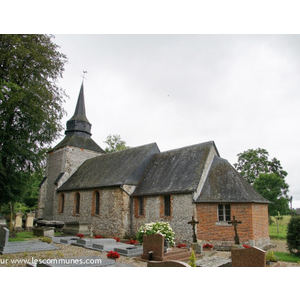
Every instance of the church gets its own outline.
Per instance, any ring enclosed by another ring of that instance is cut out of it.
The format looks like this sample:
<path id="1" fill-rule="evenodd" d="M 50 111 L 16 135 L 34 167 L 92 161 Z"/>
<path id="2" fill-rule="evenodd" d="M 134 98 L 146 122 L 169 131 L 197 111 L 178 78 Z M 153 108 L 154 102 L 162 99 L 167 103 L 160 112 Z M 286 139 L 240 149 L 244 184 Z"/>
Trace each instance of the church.
<path id="1" fill-rule="evenodd" d="M 53 220 L 67 222 L 76 222 L 88 224 L 103 236 L 114 237 L 134 236 L 141 225 L 152 222 L 165 221 L 169 223 L 175 233 L 176 243 L 191 243 L 193 238 L 192 226 L 187 223 L 194 217 L 197 222 L 196 235 L 199 242 L 209 242 L 215 245 L 234 245 L 234 228 L 229 222 L 234 218 L 242 222 L 238 225 L 240 243 L 261 247 L 270 243 L 268 227 L 268 201 L 255 191 L 227 160 L 221 158 L 214 142 L 210 141 L 162 152 L 156 143 L 147 144 L 108 154 L 91 138 L 91 125 L 86 116 L 85 108 L 84 87 L 82 82 L 74 115 L 68 120 L 64 139 L 48 152 L 45 176 L 40 185 L 38 208 L 38 216 L 46 220 Z"/>

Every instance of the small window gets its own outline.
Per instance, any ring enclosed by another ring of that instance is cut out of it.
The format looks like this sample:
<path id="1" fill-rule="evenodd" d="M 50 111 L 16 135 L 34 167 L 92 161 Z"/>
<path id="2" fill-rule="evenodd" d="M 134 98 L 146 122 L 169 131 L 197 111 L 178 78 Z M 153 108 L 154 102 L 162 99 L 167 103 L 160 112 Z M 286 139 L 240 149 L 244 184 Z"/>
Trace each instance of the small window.
<path id="1" fill-rule="evenodd" d="M 138 200 L 138 208 L 139 216 L 143 216 L 144 214 L 144 201 L 143 197 L 139 197 Z"/>
<path id="2" fill-rule="evenodd" d="M 101 214 L 100 213 L 100 195 L 99 191 L 96 191 L 95 198 L 95 209 L 94 213 L 97 215 Z"/>
<path id="3" fill-rule="evenodd" d="M 227 222 L 231 220 L 231 217 L 230 204 L 219 204 L 218 207 L 218 221 L 225 221 Z"/>
<path id="4" fill-rule="evenodd" d="M 59 204 L 59 213 L 63 213 L 64 211 L 65 199 L 65 195 L 63 194 L 60 195 Z"/>
<path id="5" fill-rule="evenodd" d="M 165 216 L 171 216 L 171 202 L 169 194 L 168 196 L 165 196 L 164 199 L 164 212 Z"/>
<path id="6" fill-rule="evenodd" d="M 79 214 L 80 212 L 80 194 L 78 193 L 76 193 L 75 198 L 75 214 Z"/>

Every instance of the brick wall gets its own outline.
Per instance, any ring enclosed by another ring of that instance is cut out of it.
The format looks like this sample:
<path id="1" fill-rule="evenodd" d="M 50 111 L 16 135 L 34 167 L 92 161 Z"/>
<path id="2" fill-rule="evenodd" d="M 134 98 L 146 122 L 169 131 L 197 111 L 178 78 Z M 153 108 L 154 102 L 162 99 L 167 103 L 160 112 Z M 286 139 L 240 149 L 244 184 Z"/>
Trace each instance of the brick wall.
<path id="1" fill-rule="evenodd" d="M 268 223 L 268 205 L 264 204 L 244 203 L 231 203 L 231 220 L 234 215 L 237 220 L 243 222 L 238 225 L 237 229 L 239 237 L 241 243 L 248 243 L 252 245 L 261 245 L 261 243 L 265 243 L 269 240 Z M 218 204 L 216 203 L 207 204 L 203 203 L 197 203 L 197 220 L 200 222 L 197 227 L 197 236 L 200 241 L 208 241 L 220 244 L 230 244 L 234 243 L 234 235 L 235 235 L 233 226 L 228 224 L 225 222 L 218 222 Z"/>

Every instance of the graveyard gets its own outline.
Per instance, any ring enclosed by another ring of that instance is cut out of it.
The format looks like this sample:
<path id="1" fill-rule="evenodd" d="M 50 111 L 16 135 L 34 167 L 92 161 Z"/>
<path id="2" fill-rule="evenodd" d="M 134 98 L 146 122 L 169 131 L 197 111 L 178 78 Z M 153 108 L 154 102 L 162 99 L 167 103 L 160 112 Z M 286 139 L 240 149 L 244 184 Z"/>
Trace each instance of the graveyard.
<path id="1" fill-rule="evenodd" d="M 298 267 L 298 263 L 268 262 L 267 254 L 277 248 L 276 241 L 272 248 L 267 250 L 240 244 L 238 233 L 238 227 L 240 223 L 235 217 L 231 220 L 234 244 L 229 248 L 223 249 L 208 243 L 199 243 L 196 238 L 195 231 L 196 220 L 192 219 L 187 225 L 193 227 L 193 241 L 190 245 L 182 244 L 170 245 L 162 233 L 154 233 L 150 235 L 144 235 L 142 244 L 132 239 L 124 239 L 109 237 L 103 237 L 96 233 L 89 231 L 85 224 L 71 224 L 71 230 L 62 226 L 51 222 L 34 222 L 33 214 L 28 214 L 27 219 L 22 221 L 22 214 L 17 213 L 14 225 L 14 231 L 32 233 L 32 238 L 22 241 L 14 241 L 9 239 L 10 233 L 5 223 L 1 220 L 0 233 L 0 267 L 7 267 L 190 267 L 192 254 L 194 254 L 194 266 L 201 267 Z M 279 248 L 284 251 L 284 241 L 278 244 Z M 115 258 L 109 257 L 108 253 L 115 254 Z M 86 233 L 79 233 L 79 229 Z"/>

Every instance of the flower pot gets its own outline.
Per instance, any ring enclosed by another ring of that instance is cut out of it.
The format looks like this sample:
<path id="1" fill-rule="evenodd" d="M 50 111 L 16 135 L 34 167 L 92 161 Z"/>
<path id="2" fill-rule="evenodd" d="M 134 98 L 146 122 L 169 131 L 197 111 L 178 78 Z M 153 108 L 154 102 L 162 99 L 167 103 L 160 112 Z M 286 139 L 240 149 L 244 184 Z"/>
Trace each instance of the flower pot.
<path id="1" fill-rule="evenodd" d="M 214 249 L 212 248 L 203 248 L 203 251 L 212 251 Z"/>

